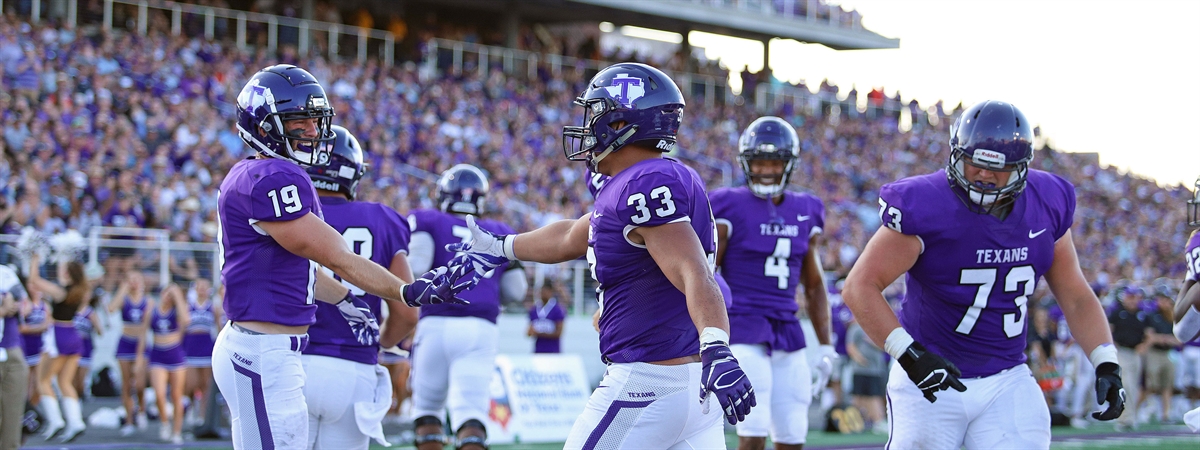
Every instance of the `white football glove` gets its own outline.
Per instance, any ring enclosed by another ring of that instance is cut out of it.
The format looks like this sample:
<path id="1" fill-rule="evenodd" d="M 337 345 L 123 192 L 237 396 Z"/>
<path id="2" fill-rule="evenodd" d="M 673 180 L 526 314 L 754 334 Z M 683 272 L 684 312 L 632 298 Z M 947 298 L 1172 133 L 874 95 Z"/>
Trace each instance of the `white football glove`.
<path id="1" fill-rule="evenodd" d="M 834 362 L 838 359 L 838 355 L 832 345 L 821 345 L 815 348 L 816 352 L 816 362 L 813 367 L 813 372 L 815 379 L 812 383 L 812 399 L 818 399 L 829 382 L 834 366 Z"/>

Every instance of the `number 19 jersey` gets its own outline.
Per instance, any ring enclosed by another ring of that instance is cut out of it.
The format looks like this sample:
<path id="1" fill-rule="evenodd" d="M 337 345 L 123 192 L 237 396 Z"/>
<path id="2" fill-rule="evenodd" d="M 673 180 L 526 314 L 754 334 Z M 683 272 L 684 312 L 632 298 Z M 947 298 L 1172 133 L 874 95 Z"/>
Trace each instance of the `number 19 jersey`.
<path id="1" fill-rule="evenodd" d="M 599 282 L 598 293 L 604 309 L 599 321 L 601 353 L 608 362 L 619 363 L 660 361 L 699 353 L 698 332 L 689 314 L 685 295 L 672 285 L 644 245 L 635 243 L 627 235 L 637 227 L 652 227 L 681 222 L 690 223 L 711 263 L 715 249 L 715 227 L 710 206 L 703 181 L 688 167 L 672 159 L 657 158 L 639 162 L 612 177 L 599 192 L 590 223 L 588 257 L 593 276 Z"/>
<path id="2" fill-rule="evenodd" d="M 880 196 L 880 214 L 883 225 L 901 233 L 918 237 L 922 244 L 922 252 L 906 277 L 906 292 L 899 318 L 905 330 L 930 350 L 945 357 L 961 369 L 963 378 L 988 376 L 1025 362 L 1027 305 L 1038 281 L 1052 265 L 1055 243 L 1068 232 L 1073 222 L 1075 199 L 1074 187 L 1061 177 L 1038 170 L 1029 170 L 1026 189 L 1016 199 L 1011 212 L 1004 220 L 970 211 L 948 183 L 945 169 L 935 173 L 907 178 L 882 186 Z"/>
<path id="3" fill-rule="evenodd" d="M 282 159 L 269 158 L 263 159 L 249 158 L 234 165 L 222 182 L 218 194 L 218 256 L 220 260 L 222 282 L 226 289 L 222 305 L 230 321 L 258 321 L 290 326 L 311 325 L 315 319 L 314 291 L 317 264 L 286 250 L 256 224 L 261 221 L 288 221 L 298 219 L 311 212 L 321 218 L 322 212 L 315 190 L 307 173 L 296 164 Z"/>

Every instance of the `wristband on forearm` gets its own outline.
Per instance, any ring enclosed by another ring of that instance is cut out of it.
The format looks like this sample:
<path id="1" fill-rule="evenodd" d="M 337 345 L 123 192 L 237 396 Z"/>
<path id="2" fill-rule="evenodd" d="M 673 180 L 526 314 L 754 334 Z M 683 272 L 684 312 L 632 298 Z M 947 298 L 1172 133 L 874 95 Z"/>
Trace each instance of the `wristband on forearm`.
<path id="1" fill-rule="evenodd" d="M 1095 368 L 1106 362 L 1110 362 L 1119 365 L 1116 347 L 1111 343 L 1103 343 L 1095 348 L 1089 355 L 1089 359 Z"/>

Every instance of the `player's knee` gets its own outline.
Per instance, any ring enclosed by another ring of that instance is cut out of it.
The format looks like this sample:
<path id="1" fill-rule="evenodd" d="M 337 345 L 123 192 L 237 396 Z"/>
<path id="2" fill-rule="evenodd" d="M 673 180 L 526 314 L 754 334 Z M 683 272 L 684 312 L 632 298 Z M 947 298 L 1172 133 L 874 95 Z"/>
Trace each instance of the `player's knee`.
<path id="1" fill-rule="evenodd" d="M 444 433 L 444 426 L 442 421 L 437 417 L 428 415 L 419 417 L 414 420 L 414 445 L 421 449 L 423 444 L 437 444 L 441 446 L 446 444 L 447 437 Z"/>
<path id="2" fill-rule="evenodd" d="M 487 450 L 488 448 L 486 441 L 487 436 L 486 427 L 482 422 L 476 419 L 471 419 L 464 422 L 459 428 L 456 433 L 457 441 L 457 449 L 462 450 Z"/>

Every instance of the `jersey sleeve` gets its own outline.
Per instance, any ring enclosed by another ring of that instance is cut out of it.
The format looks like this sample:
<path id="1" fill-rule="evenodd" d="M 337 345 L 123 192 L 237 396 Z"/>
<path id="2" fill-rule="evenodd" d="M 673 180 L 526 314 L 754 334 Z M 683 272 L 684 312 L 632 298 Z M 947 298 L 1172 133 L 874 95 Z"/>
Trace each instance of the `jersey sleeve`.
<path id="1" fill-rule="evenodd" d="M 691 211 L 693 199 L 689 198 L 689 191 L 680 180 L 660 172 L 649 172 L 627 182 L 622 191 L 615 207 L 621 222 L 627 225 L 645 227 L 650 227 L 692 220 L 687 212 Z"/>
<path id="2" fill-rule="evenodd" d="M 1054 180 L 1055 194 L 1061 196 L 1061 203 L 1062 207 L 1057 209 L 1058 214 L 1055 218 L 1054 240 L 1056 241 L 1067 233 L 1073 224 L 1074 214 L 1076 207 L 1076 194 L 1074 186 L 1068 181 L 1056 175 L 1051 175 L 1050 179 Z"/>
<path id="3" fill-rule="evenodd" d="M 431 233 L 431 231 L 434 227 L 434 221 L 432 216 L 428 210 L 416 210 L 409 214 L 408 220 L 410 231 L 410 235 L 419 232 Z"/>
<path id="4" fill-rule="evenodd" d="M 723 188 L 719 188 L 709 193 L 709 199 L 714 218 L 718 220 L 724 219 L 728 221 L 733 210 L 730 199 L 730 190 Z"/>
<path id="5" fill-rule="evenodd" d="M 826 211 L 823 201 L 818 197 L 810 195 L 809 197 L 812 204 L 813 211 L 811 215 L 814 222 L 813 227 L 810 233 L 810 237 L 824 232 L 825 228 Z"/>
<path id="6" fill-rule="evenodd" d="M 383 225 L 388 231 L 389 240 L 387 248 L 389 253 L 393 256 L 398 253 L 408 253 L 411 234 L 409 223 L 394 210 L 384 205 L 378 205 L 382 212 L 378 215 L 383 218 Z"/>
<path id="7" fill-rule="evenodd" d="M 905 179 L 898 182 L 890 183 L 883 186 L 880 191 L 878 215 L 881 221 L 881 225 L 906 235 L 919 235 L 926 231 L 926 227 L 921 223 L 915 194 L 910 183 L 904 183 Z"/>
<path id="8" fill-rule="evenodd" d="M 277 172 L 262 177 L 255 181 L 251 193 L 250 220 L 271 222 L 295 220 L 313 211 L 317 202 L 310 180 L 292 172 Z"/>

